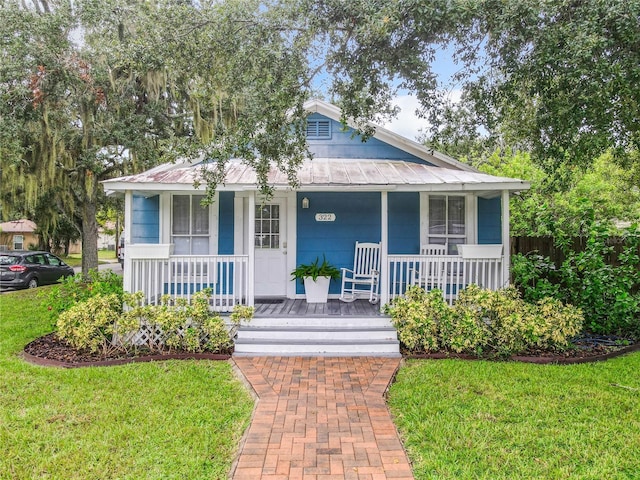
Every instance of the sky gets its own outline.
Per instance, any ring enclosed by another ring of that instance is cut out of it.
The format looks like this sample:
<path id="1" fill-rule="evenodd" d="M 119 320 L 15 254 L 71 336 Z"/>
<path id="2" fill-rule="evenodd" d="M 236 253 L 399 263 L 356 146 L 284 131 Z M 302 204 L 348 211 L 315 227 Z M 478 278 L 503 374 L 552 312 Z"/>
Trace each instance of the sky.
<path id="1" fill-rule="evenodd" d="M 421 132 L 427 129 L 429 125 L 426 120 L 415 115 L 415 111 L 420 106 L 418 100 L 413 96 L 405 92 L 396 97 L 394 104 L 400 108 L 400 112 L 396 118 L 390 122 L 382 125 L 392 131 L 415 141 L 421 136 Z M 441 50 L 436 53 L 436 58 L 432 66 L 434 73 L 436 73 L 443 84 L 447 84 L 450 78 L 459 68 L 452 60 L 452 50 Z M 454 89 L 449 92 L 449 98 L 454 102 L 460 99 L 461 90 Z"/>

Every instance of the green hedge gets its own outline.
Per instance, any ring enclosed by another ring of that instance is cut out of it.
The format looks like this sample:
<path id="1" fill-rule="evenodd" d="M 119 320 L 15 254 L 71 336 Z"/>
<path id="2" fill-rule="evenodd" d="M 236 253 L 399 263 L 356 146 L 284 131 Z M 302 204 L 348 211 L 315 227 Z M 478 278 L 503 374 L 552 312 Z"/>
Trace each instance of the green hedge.
<path id="1" fill-rule="evenodd" d="M 542 350 L 561 350 L 570 347 L 570 339 L 582 331 L 584 319 L 580 310 L 552 298 L 544 298 L 534 304 L 525 302 L 515 288 L 492 291 L 472 285 L 460 292 L 457 300 L 452 307 L 446 303 L 440 290 L 425 291 L 415 286 L 408 289 L 404 297 L 395 298 L 386 308 L 398 332 L 400 342 L 406 350 L 412 353 L 422 353 L 442 351 L 480 355 L 509 355 Z"/>

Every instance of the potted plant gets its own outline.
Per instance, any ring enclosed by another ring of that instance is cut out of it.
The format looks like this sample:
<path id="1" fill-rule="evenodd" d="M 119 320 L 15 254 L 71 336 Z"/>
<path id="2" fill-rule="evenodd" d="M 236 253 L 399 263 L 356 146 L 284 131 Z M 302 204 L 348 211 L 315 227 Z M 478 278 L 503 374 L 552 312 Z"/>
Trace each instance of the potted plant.
<path id="1" fill-rule="evenodd" d="M 291 272 L 294 279 L 301 279 L 304 283 L 306 299 L 307 303 L 325 303 L 327 302 L 330 279 L 339 280 L 341 273 L 339 269 L 329 263 L 323 255 L 323 261 L 321 264 L 318 257 L 311 263 L 298 265 L 296 269 Z"/>

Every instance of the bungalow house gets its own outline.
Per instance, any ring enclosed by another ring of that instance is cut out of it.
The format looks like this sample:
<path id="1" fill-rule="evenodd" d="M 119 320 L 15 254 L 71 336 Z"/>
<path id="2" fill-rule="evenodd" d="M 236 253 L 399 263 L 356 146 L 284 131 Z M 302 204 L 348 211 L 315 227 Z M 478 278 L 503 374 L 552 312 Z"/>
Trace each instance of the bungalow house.
<path id="1" fill-rule="evenodd" d="M 290 275 L 297 265 L 325 257 L 333 266 L 353 268 L 356 242 L 379 243 L 379 296 L 381 305 L 403 292 L 411 284 L 425 280 L 426 272 L 438 264 L 439 286 L 452 299 L 459 287 L 472 282 L 496 288 L 509 281 L 509 195 L 529 187 L 524 181 L 479 173 L 471 167 L 379 126 L 366 142 L 355 136 L 351 127 L 340 124 L 340 109 L 320 100 L 308 101 L 307 139 L 313 157 L 305 161 L 298 173 L 299 189 L 289 187 L 286 176 L 274 170 L 269 178 L 276 194 L 266 202 L 258 196 L 255 172 L 238 160 L 229 164 L 225 183 L 218 186 L 213 205 L 202 208 L 203 189 L 193 187 L 202 164 L 189 162 L 161 165 L 143 173 L 104 181 L 105 191 L 125 196 L 125 246 L 124 283 L 126 291 L 144 291 L 148 302 L 154 302 L 163 294 L 186 296 L 201 288 L 212 288 L 212 307 L 228 312 L 237 303 L 252 305 L 259 299 L 304 299 L 304 286 Z M 340 297 L 341 281 L 331 280 L 329 298 Z M 421 246 L 437 244 L 443 247 L 438 253 L 421 250 Z M 492 245 L 487 251 L 473 251 L 473 245 Z"/>
<path id="2" fill-rule="evenodd" d="M 25 250 L 37 247 L 41 237 L 36 233 L 37 225 L 31 221 L 23 218 L 22 220 L 13 220 L 9 222 L 0 223 L 0 250 Z"/>

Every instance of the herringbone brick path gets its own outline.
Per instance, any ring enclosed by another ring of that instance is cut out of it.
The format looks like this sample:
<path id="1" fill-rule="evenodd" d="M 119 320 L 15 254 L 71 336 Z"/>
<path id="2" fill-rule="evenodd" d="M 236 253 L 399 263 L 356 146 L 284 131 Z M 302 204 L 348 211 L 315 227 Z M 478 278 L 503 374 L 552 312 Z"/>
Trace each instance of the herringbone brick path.
<path id="1" fill-rule="evenodd" d="M 413 479 L 410 466 L 385 403 L 383 395 L 399 364 L 399 359 L 370 357 L 331 358 L 273 357 L 236 357 L 235 363 L 259 397 L 253 418 L 232 475 L 234 480 L 299 479 L 308 480 L 343 479 Z"/>

